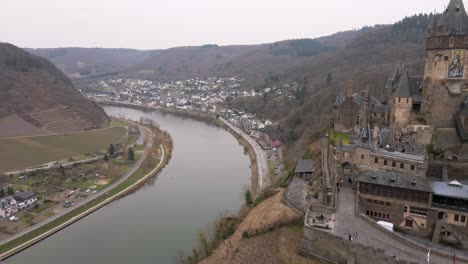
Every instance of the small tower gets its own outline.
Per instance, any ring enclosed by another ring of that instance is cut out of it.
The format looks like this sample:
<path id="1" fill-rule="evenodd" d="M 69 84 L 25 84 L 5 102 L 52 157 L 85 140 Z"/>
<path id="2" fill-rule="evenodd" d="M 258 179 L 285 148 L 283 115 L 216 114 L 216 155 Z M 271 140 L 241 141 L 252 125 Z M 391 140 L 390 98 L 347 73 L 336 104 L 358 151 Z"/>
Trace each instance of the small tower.
<path id="1" fill-rule="evenodd" d="M 440 14 L 433 14 L 427 33 L 426 52 L 426 60 L 424 78 L 424 85 L 422 98 L 421 111 L 428 123 L 435 128 L 442 127 L 449 127 L 453 126 L 453 122 L 452 115 L 456 113 L 458 107 L 463 100 L 465 94 L 464 89 L 468 83 L 468 70 L 465 64 L 468 60 L 468 17 L 462 0 L 451 0 L 446 9 Z"/>

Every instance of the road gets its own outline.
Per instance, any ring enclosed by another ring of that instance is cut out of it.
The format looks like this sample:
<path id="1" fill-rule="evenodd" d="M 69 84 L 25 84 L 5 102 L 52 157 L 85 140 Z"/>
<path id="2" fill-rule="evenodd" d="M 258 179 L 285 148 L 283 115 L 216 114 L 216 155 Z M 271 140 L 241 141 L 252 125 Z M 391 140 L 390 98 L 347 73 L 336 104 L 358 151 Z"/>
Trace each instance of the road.
<path id="1" fill-rule="evenodd" d="M 142 155 L 132 168 L 116 181 L 95 194 L 91 194 L 88 199 L 85 199 L 77 203 L 73 206 L 55 215 L 50 217 L 43 221 L 37 224 L 25 229 L 20 232 L 5 239 L 0 241 L 0 246 L 19 237 L 50 222 L 56 219 L 74 209 L 85 204 L 102 195 L 108 195 L 105 193 L 114 188 L 121 183 L 127 179 L 137 170 L 138 170 L 141 165 L 146 157 L 148 151 L 144 151 Z M 147 149 L 151 146 L 148 144 L 145 149 Z M 143 129 L 148 130 L 140 126 L 140 130 Z M 145 133 L 146 138 L 147 133 Z"/>
<path id="2" fill-rule="evenodd" d="M 144 127 L 139 126 L 140 134 L 139 138 L 136 140 L 136 144 L 139 145 L 143 145 L 146 138 L 146 129 L 142 128 Z"/>
<path id="3" fill-rule="evenodd" d="M 221 117 L 218 119 L 237 133 L 243 137 L 252 147 L 255 153 L 257 162 L 258 179 L 259 187 L 262 188 L 267 185 L 268 185 L 268 164 L 266 154 L 265 152 L 256 141 L 239 128 L 235 126 L 228 121 Z"/>
<path id="4" fill-rule="evenodd" d="M 345 183 L 338 195 L 339 204 L 336 219 L 335 234 L 347 239 L 349 234 L 358 233 L 357 242 L 376 248 L 384 249 L 386 254 L 390 256 L 395 256 L 399 259 L 417 263 L 426 263 L 427 259 L 427 251 L 419 250 L 413 248 L 378 229 L 368 223 L 360 217 L 355 215 L 356 206 L 355 199 L 355 193 L 347 182 Z M 437 264 L 452 263 L 452 258 L 445 258 L 431 253 L 431 264 Z"/>

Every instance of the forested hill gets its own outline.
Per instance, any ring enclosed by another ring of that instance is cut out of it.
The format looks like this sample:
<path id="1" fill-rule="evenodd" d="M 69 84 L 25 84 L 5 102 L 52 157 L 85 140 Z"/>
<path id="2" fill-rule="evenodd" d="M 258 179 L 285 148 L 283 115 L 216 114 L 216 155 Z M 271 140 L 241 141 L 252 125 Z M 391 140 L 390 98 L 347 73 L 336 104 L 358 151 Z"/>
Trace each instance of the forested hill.
<path id="1" fill-rule="evenodd" d="M 68 116 L 77 120 L 83 124 L 82 128 L 96 128 L 105 126 L 109 123 L 109 119 L 103 110 L 94 103 L 84 98 L 65 75 L 50 62 L 43 58 L 31 54 L 13 45 L 4 43 L 0 43 L 0 96 L 1 100 L 0 107 L 0 118 L 15 115 L 21 116 L 26 120 L 32 122 L 36 122 L 35 125 L 40 126 L 41 122 L 32 118 L 35 113 L 52 110 L 58 115 L 63 117 Z"/>
<path id="2" fill-rule="evenodd" d="M 296 101 L 290 102 L 286 96 L 282 97 L 249 99 L 231 102 L 231 106 L 243 108 L 250 112 L 255 112 L 267 118 L 280 119 L 285 136 L 289 143 L 291 156 L 301 154 L 301 149 L 315 131 L 325 128 L 329 125 L 334 101 L 337 95 L 343 92 L 347 82 L 352 79 L 355 93 L 367 87 L 374 96 L 381 96 L 388 79 L 393 72 L 397 62 L 401 60 L 405 62 L 413 74 L 423 74 L 425 51 L 425 40 L 426 32 L 430 19 L 430 15 L 416 15 L 404 19 L 390 26 L 378 26 L 361 30 L 344 48 L 316 55 L 292 66 L 277 74 L 276 78 L 269 78 L 261 85 L 266 86 L 282 85 L 282 83 L 295 81 L 299 83 L 300 91 L 295 93 Z"/>

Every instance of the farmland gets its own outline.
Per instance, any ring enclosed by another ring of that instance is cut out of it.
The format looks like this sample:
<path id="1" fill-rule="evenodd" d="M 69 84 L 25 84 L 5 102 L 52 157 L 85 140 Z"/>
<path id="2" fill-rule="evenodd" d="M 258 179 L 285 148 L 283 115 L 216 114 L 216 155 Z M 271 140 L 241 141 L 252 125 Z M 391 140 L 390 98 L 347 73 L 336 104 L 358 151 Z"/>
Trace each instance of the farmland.
<path id="1" fill-rule="evenodd" d="M 67 159 L 88 154 L 88 155 L 102 151 L 105 151 L 109 144 L 120 142 L 126 135 L 127 131 L 127 127 L 112 127 L 105 129 L 101 129 L 71 134 L 31 137 L 20 138 L 0 139 L 0 172 L 4 172 L 8 171 L 36 166 L 53 161 Z"/>

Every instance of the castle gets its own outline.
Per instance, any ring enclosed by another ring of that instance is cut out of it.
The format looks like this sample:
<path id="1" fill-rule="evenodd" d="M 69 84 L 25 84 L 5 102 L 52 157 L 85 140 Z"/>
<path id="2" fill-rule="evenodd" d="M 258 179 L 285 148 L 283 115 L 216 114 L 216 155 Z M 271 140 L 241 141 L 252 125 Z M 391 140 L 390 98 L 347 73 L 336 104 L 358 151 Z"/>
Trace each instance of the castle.
<path id="1" fill-rule="evenodd" d="M 344 173 L 336 175 L 335 182 L 340 182 L 343 178 L 352 177 L 358 200 L 358 213 L 378 221 L 385 221 L 393 224 L 395 230 L 431 238 L 433 242 L 444 241 L 468 249 L 468 186 L 462 173 L 468 169 L 468 69 L 464 64 L 468 59 L 468 17 L 462 0 L 452 0 L 442 14 L 433 15 L 427 33 L 425 69 L 423 76 L 412 76 L 403 62 L 399 62 L 387 83 L 385 98 L 381 101 L 371 96 L 368 91 L 353 93 L 352 83 L 348 84 L 345 95 L 338 96 L 335 102 L 333 133 L 329 135 L 331 154 L 336 166 L 343 169 Z"/>

